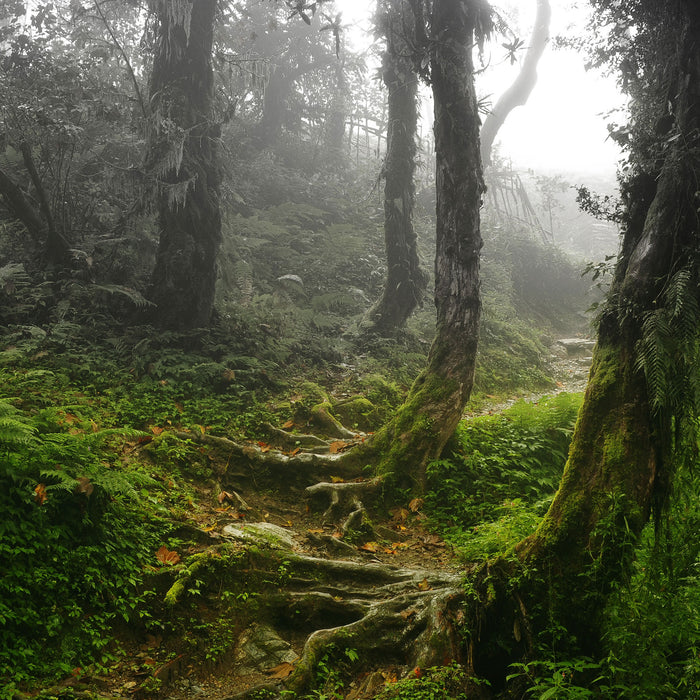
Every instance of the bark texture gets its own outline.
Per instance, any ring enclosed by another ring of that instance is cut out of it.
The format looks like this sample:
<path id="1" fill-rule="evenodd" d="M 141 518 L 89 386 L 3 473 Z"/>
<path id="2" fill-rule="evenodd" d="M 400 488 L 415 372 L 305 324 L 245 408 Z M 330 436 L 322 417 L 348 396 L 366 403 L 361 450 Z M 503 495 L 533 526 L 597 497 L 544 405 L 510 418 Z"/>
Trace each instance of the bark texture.
<path id="1" fill-rule="evenodd" d="M 157 307 L 153 320 L 162 328 L 185 329 L 204 326 L 209 322 L 213 307 L 217 256 L 221 242 L 220 181 L 217 142 L 220 129 L 212 122 L 213 78 L 211 57 L 216 0 L 159 2 L 155 5 L 160 28 L 150 85 L 151 121 L 149 139 L 148 165 L 157 180 L 159 243 L 149 296 Z"/>
<path id="2" fill-rule="evenodd" d="M 429 41 L 430 81 L 434 98 L 436 163 L 437 217 L 435 273 L 436 335 L 429 354 L 427 366 L 414 383 L 405 402 L 393 420 L 377 433 L 369 448 L 378 452 L 380 472 L 394 477 L 400 487 L 423 491 L 425 484 L 425 471 L 429 462 L 438 457 L 457 426 L 473 385 L 480 314 L 479 262 L 482 243 L 479 211 L 484 190 L 479 145 L 479 119 L 473 79 L 473 50 L 476 29 L 483 31 L 489 14 L 482 3 L 456 3 L 449 0 L 437 0 L 432 4 L 429 25 L 433 40 Z"/>
<path id="3" fill-rule="evenodd" d="M 561 646 L 592 655 L 599 651 L 601 614 L 611 586 L 626 578 L 638 538 L 673 474 L 674 450 L 671 436 L 681 417 L 672 399 L 652 398 L 650 376 L 643 354 L 649 319 L 664 304 L 667 290 L 678 271 L 689 269 L 697 280 L 700 225 L 694 191 L 700 166 L 700 50 L 700 12 L 690 4 L 680 3 L 678 11 L 663 17 L 678 37 L 667 64 L 655 76 L 662 89 L 648 97 L 663 95 L 671 84 L 674 125 L 670 136 L 659 141 L 655 158 L 645 161 L 626 186 L 629 203 L 621 255 L 599 331 L 590 377 L 559 491 L 537 531 L 518 545 L 512 557 L 489 563 L 476 578 L 481 595 L 472 620 L 481 635 L 471 642 L 474 670 L 490 679 L 495 689 L 503 688 L 507 664 L 532 652 L 537 636 L 554 624 L 565 626 L 568 636 Z M 688 292 L 697 301 L 700 293 L 696 285 Z M 518 635 L 503 630 L 520 630 Z"/>
<path id="4" fill-rule="evenodd" d="M 387 45 L 383 56 L 382 77 L 388 92 L 388 116 L 387 149 L 384 165 L 384 234 L 387 269 L 387 276 L 381 297 L 368 313 L 363 333 L 390 336 L 404 325 L 417 306 L 422 304 L 427 284 L 427 276 L 421 268 L 417 248 L 417 239 L 413 224 L 415 192 L 414 178 L 416 165 L 417 97 L 417 76 L 414 69 L 411 45 L 415 34 L 415 20 L 406 0 L 388 0 L 379 4 L 380 25 L 386 37 Z"/>

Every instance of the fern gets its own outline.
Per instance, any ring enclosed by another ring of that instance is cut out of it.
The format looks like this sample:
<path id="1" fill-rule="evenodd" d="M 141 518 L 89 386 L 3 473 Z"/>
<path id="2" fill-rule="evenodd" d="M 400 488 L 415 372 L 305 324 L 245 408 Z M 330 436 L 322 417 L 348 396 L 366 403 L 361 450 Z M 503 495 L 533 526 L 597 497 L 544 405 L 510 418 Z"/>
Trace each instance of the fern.
<path id="1" fill-rule="evenodd" d="M 136 290 L 122 285 L 110 284 L 104 284 L 100 285 L 94 285 L 94 290 L 103 291 L 113 295 L 120 295 L 132 303 L 135 307 L 140 309 L 155 305 Z"/>
<path id="2" fill-rule="evenodd" d="M 687 267 L 677 272 L 669 281 L 662 297 L 663 303 L 657 308 L 645 314 L 642 325 L 642 334 L 637 346 L 636 368 L 645 374 L 651 406 L 655 414 L 678 415 L 698 412 L 698 374 L 700 370 L 700 358 L 698 354 L 698 344 L 700 325 L 700 307 L 697 296 L 697 281 L 691 269 Z"/>
<path id="3" fill-rule="evenodd" d="M 0 400 L 0 447 L 3 451 L 14 450 L 31 445 L 35 441 L 36 428 L 26 423 L 20 416 L 19 412 L 10 404 Z"/>

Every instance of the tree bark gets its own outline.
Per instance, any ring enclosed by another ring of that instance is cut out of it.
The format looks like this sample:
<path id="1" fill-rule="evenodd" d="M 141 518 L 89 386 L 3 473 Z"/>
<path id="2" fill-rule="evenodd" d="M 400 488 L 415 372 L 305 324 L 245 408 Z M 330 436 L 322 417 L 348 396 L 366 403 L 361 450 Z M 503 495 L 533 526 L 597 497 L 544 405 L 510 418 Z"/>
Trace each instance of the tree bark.
<path id="1" fill-rule="evenodd" d="M 658 66 L 656 91 L 648 87 L 647 99 L 658 99 L 662 110 L 671 84 L 675 138 L 660 139 L 655 172 L 639 173 L 627 187 L 630 199 L 621 254 L 605 310 L 601 318 L 590 377 L 559 490 L 537 531 L 514 548 L 516 557 L 489 563 L 476 578 L 482 596 L 471 623 L 480 625 L 480 638 L 472 642 L 474 670 L 490 679 L 495 688 L 503 687 L 507 664 L 532 651 L 526 639 L 515 640 L 508 630 L 528 628 L 540 633 L 555 624 L 568 633 L 557 652 L 596 654 L 600 647 L 600 626 L 605 599 L 614 585 L 627 577 L 639 535 L 659 502 L 666 494 L 678 457 L 672 436 L 683 417 L 674 397 L 652 397 L 649 371 L 641 360 L 648 319 L 667 303 L 665 294 L 678 270 L 692 270 L 693 285 L 688 290 L 696 305 L 700 300 L 698 247 L 700 228 L 695 191 L 700 162 L 697 145 L 700 131 L 700 54 L 696 37 L 700 36 L 700 12 L 682 2 L 673 33 L 679 37 L 665 72 Z M 672 383 L 690 383 L 693 379 L 683 375 L 680 365 L 674 365 Z M 644 152 L 649 152 L 645 133 L 640 143 Z M 671 332 L 680 336 L 680 327 Z M 697 327 L 692 332 L 697 343 Z"/>
<path id="2" fill-rule="evenodd" d="M 516 107 L 525 105 L 536 84 L 537 78 L 537 66 L 549 39 L 549 28 L 551 16 L 551 9 L 549 0 L 537 0 L 537 11 L 528 49 L 520 71 L 512 85 L 506 90 L 486 117 L 481 132 L 481 156 L 485 167 L 491 164 L 492 147 L 496 136 L 508 116 Z"/>
<path id="3" fill-rule="evenodd" d="M 211 57 L 216 0 L 199 0 L 195 2 L 157 0 L 156 10 L 159 21 L 159 36 L 150 84 L 151 121 L 149 139 L 148 167 L 157 179 L 158 222 L 160 239 L 149 295 L 157 307 L 153 319 L 158 326 L 175 329 L 185 329 L 204 326 L 210 321 L 213 308 L 217 256 L 221 242 L 220 179 L 217 142 L 220 132 L 212 117 L 213 79 Z"/>
<path id="4" fill-rule="evenodd" d="M 435 274 L 436 333 L 425 370 L 419 375 L 396 415 L 357 456 L 360 460 L 367 449 L 376 452 L 379 460 L 379 471 L 402 487 L 422 491 L 425 486 L 425 471 L 429 462 L 438 457 L 457 426 L 473 385 L 480 314 L 479 261 L 482 244 L 479 211 L 484 190 L 479 147 L 479 118 L 473 78 L 472 53 L 477 25 L 483 29 L 488 21 L 487 8 L 480 2 L 456 3 L 451 0 L 435 0 L 431 9 L 430 78 L 434 100 L 436 164 L 437 216 Z"/>
<path id="5" fill-rule="evenodd" d="M 384 166 L 384 233 L 387 269 L 387 276 L 381 297 L 368 313 L 362 335 L 390 336 L 403 327 L 417 306 L 422 304 L 427 284 L 427 276 L 421 268 L 417 248 L 417 239 L 413 224 L 413 213 L 415 197 L 416 139 L 418 114 L 417 109 L 417 76 L 413 67 L 411 44 L 415 35 L 415 21 L 406 0 L 390 0 L 380 3 L 379 11 L 387 43 L 383 57 L 382 78 L 388 92 L 388 116 L 387 151 Z"/>

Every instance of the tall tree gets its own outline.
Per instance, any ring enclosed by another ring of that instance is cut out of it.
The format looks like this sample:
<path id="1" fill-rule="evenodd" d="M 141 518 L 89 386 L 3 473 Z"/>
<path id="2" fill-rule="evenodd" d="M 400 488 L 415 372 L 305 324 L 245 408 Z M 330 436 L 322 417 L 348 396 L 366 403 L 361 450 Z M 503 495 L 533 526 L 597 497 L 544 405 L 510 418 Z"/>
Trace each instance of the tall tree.
<path id="1" fill-rule="evenodd" d="M 698 213 L 697 186 L 700 169 L 700 8 L 695 1 L 641 2 L 624 8 L 607 0 L 592 0 L 600 22 L 611 28 L 612 41 L 601 53 L 621 70 L 621 81 L 632 97 L 630 124 L 617 134 L 629 149 L 627 173 L 621 184 L 626 205 L 623 242 L 607 304 L 601 316 L 591 372 L 561 485 L 549 510 L 536 532 L 516 546 L 517 560 L 493 562 L 482 573 L 482 606 L 478 613 L 482 635 L 480 644 L 474 644 L 476 671 L 494 671 L 493 642 L 513 651 L 532 651 L 535 637 L 524 634 L 519 644 L 502 632 L 505 627 L 539 631 L 554 622 L 568 630 L 567 643 L 590 654 L 599 649 L 602 606 L 612 586 L 626 575 L 638 537 L 653 510 L 662 507 L 677 465 L 696 454 L 698 399 L 700 303 L 700 217 Z M 506 670 L 501 665 L 499 684 Z"/>
<path id="2" fill-rule="evenodd" d="M 388 116 L 387 149 L 383 170 L 384 182 L 384 232 L 387 273 L 382 295 L 368 313 L 363 330 L 364 334 L 390 335 L 402 327 L 418 305 L 422 303 L 427 284 L 427 276 L 421 268 L 417 248 L 417 239 L 413 224 L 413 215 L 415 195 L 416 137 L 418 115 L 417 98 L 418 76 L 414 68 L 413 48 L 415 33 L 415 18 L 407 0 L 379 0 L 377 13 L 379 30 L 386 42 L 382 65 L 382 78 L 388 93 Z"/>
<path id="3" fill-rule="evenodd" d="M 436 215 L 435 302 L 437 310 L 436 333 L 425 368 L 414 383 L 405 401 L 396 414 L 354 458 L 364 459 L 368 451 L 378 456 L 380 471 L 392 476 L 402 485 L 422 491 L 427 463 L 438 457 L 457 426 L 473 385 L 481 305 L 479 289 L 479 259 L 482 245 L 479 210 L 484 189 L 479 144 L 479 116 L 473 77 L 473 48 L 491 31 L 490 6 L 481 0 L 464 1 L 438 0 L 425 5 L 418 0 L 410 0 L 416 24 L 416 42 L 425 49 L 424 76 L 431 86 L 434 100 L 434 121 L 436 160 Z"/>
<path id="4" fill-rule="evenodd" d="M 212 60 L 213 31 L 217 5 L 216 0 L 154 0 L 151 7 L 157 18 L 157 37 L 150 84 L 149 146 L 146 166 L 155 179 L 159 230 L 159 245 L 148 298 L 157 306 L 153 320 L 162 327 L 185 329 L 207 325 L 212 315 L 216 274 L 216 260 L 221 241 L 220 180 L 217 141 L 220 129 L 214 122 L 212 110 L 214 91 Z"/>
<path id="5" fill-rule="evenodd" d="M 549 0 L 536 0 L 537 10 L 528 48 L 518 74 L 512 84 L 501 96 L 486 116 L 481 132 L 481 150 L 482 160 L 485 166 L 491 165 L 491 155 L 493 144 L 497 134 L 509 115 L 516 107 L 525 105 L 531 94 L 537 82 L 537 67 L 549 40 L 549 31 L 551 16 L 551 9 Z M 510 45 L 504 45 L 511 50 L 511 60 L 515 61 L 515 53 L 520 43 L 515 37 Z"/>

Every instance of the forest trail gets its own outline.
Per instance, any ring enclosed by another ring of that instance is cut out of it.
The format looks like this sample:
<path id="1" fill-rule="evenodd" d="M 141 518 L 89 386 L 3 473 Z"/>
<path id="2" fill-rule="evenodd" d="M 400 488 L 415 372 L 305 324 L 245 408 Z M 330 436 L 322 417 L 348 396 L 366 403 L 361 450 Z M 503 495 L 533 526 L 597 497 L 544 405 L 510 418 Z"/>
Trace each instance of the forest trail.
<path id="1" fill-rule="evenodd" d="M 457 657 L 463 652 L 454 632 L 463 615 L 464 591 L 459 581 L 470 563 L 459 560 L 451 546 L 428 528 L 420 498 L 388 510 L 381 504 L 380 490 L 373 480 L 334 470 L 333 459 L 316 464 L 310 452 L 308 467 L 286 474 L 292 462 L 271 444 L 236 445 L 221 438 L 177 434 L 201 443 L 218 477 L 214 480 L 193 480 L 194 496 L 176 533 L 181 544 L 163 557 L 174 563 L 155 572 L 155 588 L 162 597 L 162 632 L 129 629 L 121 636 L 126 656 L 108 676 L 94 679 L 96 685 L 116 698 L 145 698 L 239 700 L 277 696 L 284 687 L 303 689 L 311 681 L 335 692 L 343 681 L 343 690 L 333 697 L 354 700 L 374 697 L 385 684 Z M 585 384 L 590 358 L 589 353 L 560 346 L 551 360 L 556 368 L 557 391 L 580 391 Z M 481 414 L 499 412 L 519 399 L 514 398 L 479 410 Z M 342 451 L 358 439 L 333 440 L 331 451 Z M 524 400 L 537 401 L 542 395 L 531 395 Z M 344 679 L 332 668 L 345 670 Z"/>

